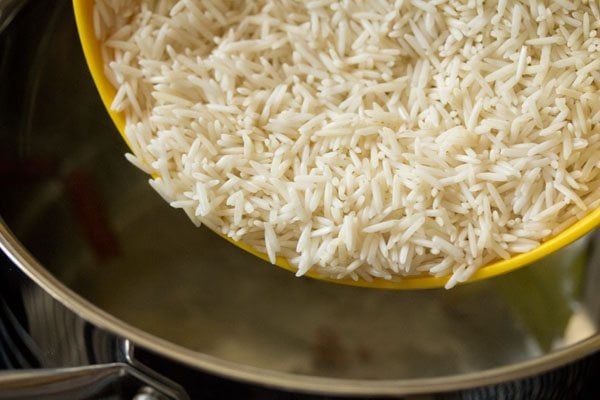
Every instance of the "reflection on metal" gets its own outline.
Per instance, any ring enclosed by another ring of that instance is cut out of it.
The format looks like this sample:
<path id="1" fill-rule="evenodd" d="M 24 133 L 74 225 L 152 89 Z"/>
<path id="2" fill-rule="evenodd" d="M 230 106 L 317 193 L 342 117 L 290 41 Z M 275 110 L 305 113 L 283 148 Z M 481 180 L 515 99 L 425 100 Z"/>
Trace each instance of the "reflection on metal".
<path id="1" fill-rule="evenodd" d="M 0 246 L 24 272 L 45 290 L 85 320 L 159 354 L 197 368 L 244 381 L 313 392 L 364 394 L 400 394 L 450 390 L 510 380 L 540 372 L 576 359 L 600 349 L 600 257 L 594 252 L 600 237 L 590 237 L 533 266 L 491 280 L 453 289 L 412 292 L 379 291 L 338 286 L 295 277 L 269 266 L 226 243 L 207 230 L 195 228 L 181 213 L 170 209 L 148 186 L 144 175 L 126 163 L 122 155 L 125 149 L 102 107 L 82 57 L 69 8 L 65 6 L 46 28 L 43 43 L 52 43 L 54 47 L 33 69 L 10 70 L 12 80 L 23 85 L 23 96 L 28 96 L 26 81 L 38 81 L 36 102 L 20 118 L 29 118 L 28 129 L 16 136 L 10 126 L 0 126 L 0 141 L 12 143 L 3 159 L 25 161 L 15 149 L 26 148 L 27 160 L 52 160 L 44 173 L 20 182 L 0 179 L 0 213 L 7 224 L 0 223 Z M 100 258 L 92 219 L 81 221 L 64 178 L 74 171 L 85 171 L 95 194 L 88 199 L 107 216 L 102 229 L 110 231 L 121 250 Z M 31 320 L 31 333 L 47 347 L 66 352 L 60 356 L 45 354 L 42 360 L 70 366 L 86 361 L 60 344 L 69 331 L 42 339 L 43 322 Z M 10 56 L 16 58 L 47 50 L 31 45 Z M 35 2 L 36 6 L 56 13 L 55 2 Z M 63 315 L 59 321 L 75 330 L 83 328 Z M 48 323 L 58 319 L 53 311 L 42 308 Z M 25 300 L 29 310 L 38 307 L 35 296 Z M 67 93 L 57 103 L 55 93 Z M 97 346 L 109 346 L 98 337 Z M 7 97 L 0 85 L 0 98 Z M 65 109 L 78 111 L 65 115 Z"/>
<path id="2" fill-rule="evenodd" d="M 61 398 L 75 400 L 88 400 L 94 398 L 114 398 L 129 393 L 133 396 L 144 396 L 148 400 L 185 400 L 189 398 L 180 390 L 174 390 L 160 386 L 127 364 L 115 363 L 78 367 L 36 370 L 27 370 L 12 372 L 0 372 L 0 399 L 14 400 L 21 399 L 52 399 Z"/>
<path id="3" fill-rule="evenodd" d="M 0 0 L 0 35 L 4 30 L 12 21 L 20 10 L 25 4 L 27 0 Z"/>
<path id="4" fill-rule="evenodd" d="M 177 384 L 157 373 L 136 359 L 133 343 L 126 339 L 120 339 L 90 325 L 35 286 L 30 286 L 19 291 L 18 295 L 8 299 L 0 295 L 0 350 L 12 353 L 5 356 L 18 362 L 4 366 L 14 371 L 0 371 L 0 399 L 56 398 L 59 394 L 61 398 L 82 399 L 99 398 L 109 393 L 138 395 L 153 400 L 190 400 L 184 390 Z M 25 312 L 24 318 L 17 317 L 9 306 L 17 307 L 21 301 Z M 26 361 L 33 356 L 34 361 Z"/>
<path id="5" fill-rule="evenodd" d="M 596 334 L 598 328 L 594 322 L 590 317 L 585 310 L 577 310 L 570 317 L 562 338 L 563 342 L 559 343 L 557 347 L 566 347 L 577 343 Z"/>

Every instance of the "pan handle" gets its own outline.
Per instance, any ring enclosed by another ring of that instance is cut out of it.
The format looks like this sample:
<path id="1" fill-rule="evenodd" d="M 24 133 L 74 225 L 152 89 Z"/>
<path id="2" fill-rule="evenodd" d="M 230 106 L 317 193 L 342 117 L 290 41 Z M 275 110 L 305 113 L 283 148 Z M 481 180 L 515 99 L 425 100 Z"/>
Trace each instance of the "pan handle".
<path id="1" fill-rule="evenodd" d="M 0 399 L 13 400 L 29 399 L 52 400 L 59 399 L 88 400 L 112 397 L 137 400 L 189 400 L 188 396 L 181 387 L 171 382 L 161 382 L 145 374 L 125 363 L 111 363 L 106 364 L 69 368 L 65 368 L 0 372 Z"/>

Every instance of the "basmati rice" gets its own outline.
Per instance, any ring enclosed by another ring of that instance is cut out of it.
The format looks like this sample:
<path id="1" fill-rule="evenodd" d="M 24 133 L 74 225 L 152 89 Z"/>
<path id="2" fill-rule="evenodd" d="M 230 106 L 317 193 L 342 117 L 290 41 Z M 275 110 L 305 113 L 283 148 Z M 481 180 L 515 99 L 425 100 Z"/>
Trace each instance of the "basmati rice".
<path id="1" fill-rule="evenodd" d="M 311 270 L 331 279 L 395 279 L 415 275 L 451 276 L 447 288 L 465 280 L 485 263 L 531 250 L 600 204 L 600 41 L 597 3 L 580 0 L 541 1 L 373 0 L 201 0 L 95 0 L 94 23 L 106 65 L 105 73 L 118 90 L 112 108 L 126 115 L 126 133 L 135 154 L 126 156 L 134 165 L 155 176 L 149 183 L 174 207 L 183 209 L 197 225 L 204 224 L 267 253 L 271 263 L 284 254 L 296 268 L 299 276 Z"/>

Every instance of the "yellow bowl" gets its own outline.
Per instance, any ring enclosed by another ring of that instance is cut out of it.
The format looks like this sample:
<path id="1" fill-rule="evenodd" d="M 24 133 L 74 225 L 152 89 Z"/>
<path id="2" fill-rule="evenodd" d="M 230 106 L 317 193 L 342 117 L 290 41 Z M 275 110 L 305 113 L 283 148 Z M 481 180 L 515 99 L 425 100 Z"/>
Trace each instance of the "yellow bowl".
<path id="1" fill-rule="evenodd" d="M 124 115 L 113 111 L 110 106 L 117 91 L 108 80 L 104 73 L 104 63 L 102 59 L 100 50 L 101 46 L 95 35 L 93 27 L 93 10 L 94 0 L 73 0 L 76 22 L 85 57 L 92 76 L 103 102 L 109 114 L 125 141 L 129 144 L 124 132 L 125 120 Z M 519 255 L 484 266 L 474 273 L 467 282 L 472 282 L 496 276 L 518 269 L 544 257 L 560 249 L 586 234 L 600 224 L 600 208 L 597 208 L 582 219 L 571 226 L 558 235 L 548 240 L 533 250 Z M 344 279 L 340 280 L 323 278 L 313 271 L 309 271 L 306 275 L 313 278 L 335 283 L 363 287 L 389 289 L 419 289 L 443 287 L 450 277 L 441 277 L 423 276 L 407 277 L 397 281 L 390 281 L 383 279 L 375 279 L 371 282 L 360 280 Z M 268 256 L 241 242 L 237 241 L 217 232 L 222 237 L 242 249 L 268 262 Z M 285 258 L 278 257 L 275 265 L 293 272 L 297 271 Z"/>

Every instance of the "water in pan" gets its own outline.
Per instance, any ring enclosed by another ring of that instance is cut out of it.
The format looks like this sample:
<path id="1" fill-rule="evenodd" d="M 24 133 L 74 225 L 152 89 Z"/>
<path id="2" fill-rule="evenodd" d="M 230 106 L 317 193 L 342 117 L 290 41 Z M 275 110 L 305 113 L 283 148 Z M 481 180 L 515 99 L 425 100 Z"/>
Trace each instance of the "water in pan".
<path id="1" fill-rule="evenodd" d="M 599 322 L 597 309 L 591 320 L 578 310 L 591 310 L 592 303 L 580 297 L 582 280 L 596 272 L 593 265 L 583 268 L 580 247 L 557 255 L 558 259 L 503 277 L 450 291 L 392 292 L 357 289 L 298 279 L 285 272 L 274 269 L 227 244 L 208 231 L 193 228 L 185 218 L 167 206 L 147 188 L 144 177 L 128 165 L 120 155 L 124 149 L 100 105 L 84 65 L 68 7 L 63 7 L 47 26 L 44 39 L 25 42 L 29 51 L 21 50 L 21 58 L 30 55 L 35 68 L 8 71 L 14 74 L 32 74 L 11 80 L 30 102 L 11 101 L 13 107 L 29 103 L 29 108 L 12 113 L 25 118 L 14 122 L 19 129 L 1 129 L 7 155 L 2 161 L 15 162 L 29 182 L 3 180 L 1 214 L 32 251 L 57 276 L 94 303 L 130 323 L 166 339 L 210 355 L 268 369 L 326 376 L 397 379 L 462 373 L 532 359 L 571 342 L 596 333 L 593 322 Z M 73 88 L 71 95 L 62 97 L 61 103 L 52 100 L 66 87 Z M 590 286 L 586 293 L 596 293 L 599 280 L 588 279 Z M 65 115 L 66 108 L 78 111 Z"/>
<path id="2" fill-rule="evenodd" d="M 562 302 L 574 292 L 570 287 L 559 291 L 561 272 L 573 272 L 567 264 L 533 268 L 489 282 L 461 287 L 453 291 L 387 292 L 337 286 L 309 280 L 298 280 L 283 271 L 276 270 L 218 239 L 212 232 L 192 228 L 184 217 L 166 207 L 140 183 L 120 196 L 110 196 L 110 200 L 119 202 L 120 215 L 114 215 L 111 224 L 121 248 L 121 254 L 99 263 L 102 253 L 89 251 L 89 244 L 61 250 L 57 257 L 42 249 L 38 253 L 55 272 L 91 301 L 128 322 L 159 336 L 201 352 L 241 363 L 290 372 L 368 378 L 402 378 L 449 374 L 508 364 L 540 355 L 550 350 L 564 332 L 572 310 Z M 67 237 L 55 229 L 57 245 L 75 237 L 79 227 L 74 223 Z M 68 220 L 68 213 L 53 213 L 54 207 L 47 213 Z M 563 253 L 565 260 L 573 260 L 573 254 Z"/>
<path id="3" fill-rule="evenodd" d="M 528 288 L 542 301 L 548 300 L 557 321 L 548 314 L 540 316 L 542 325 L 532 320 L 529 327 L 520 324 L 514 313 L 523 311 L 511 307 L 531 306 L 532 298 L 510 304 L 512 277 L 502 278 L 489 284 L 474 284 L 449 293 L 441 291 L 397 292 L 350 288 L 307 280 L 298 281 L 283 271 L 275 270 L 220 240 L 209 231 L 198 231 L 190 227 L 186 220 L 159 204 L 145 204 L 148 208 L 117 231 L 128 244 L 121 257 L 94 269 L 76 284 L 79 290 L 103 307 L 147 330 L 196 350 L 239 362 L 279 370 L 313 374 L 368 378 L 393 378 L 448 374 L 505 364 L 543 353 L 562 332 L 570 311 L 549 302 L 561 302 L 562 296 L 551 294 L 555 281 Z M 528 270 L 530 279 L 541 268 Z M 553 322 L 545 332 L 543 323 Z"/>

